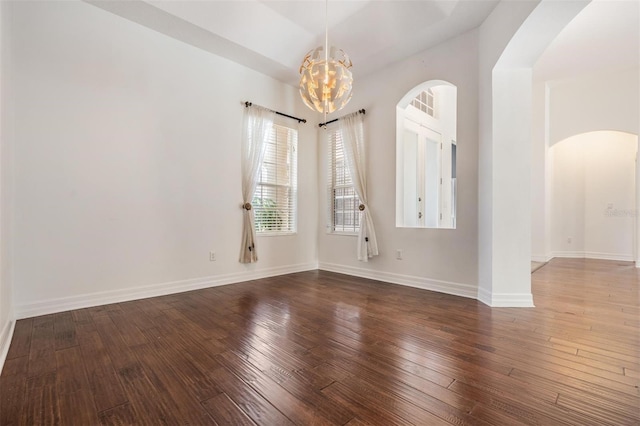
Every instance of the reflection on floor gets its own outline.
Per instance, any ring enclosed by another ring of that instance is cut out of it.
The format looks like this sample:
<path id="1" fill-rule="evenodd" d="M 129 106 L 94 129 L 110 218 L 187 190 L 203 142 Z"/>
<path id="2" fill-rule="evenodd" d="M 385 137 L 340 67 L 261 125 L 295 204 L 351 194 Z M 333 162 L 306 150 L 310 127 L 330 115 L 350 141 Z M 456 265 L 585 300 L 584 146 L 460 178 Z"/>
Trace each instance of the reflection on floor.
<path id="1" fill-rule="evenodd" d="M 547 262 L 539 262 L 531 261 L 531 273 L 532 273 L 544 266 Z"/>

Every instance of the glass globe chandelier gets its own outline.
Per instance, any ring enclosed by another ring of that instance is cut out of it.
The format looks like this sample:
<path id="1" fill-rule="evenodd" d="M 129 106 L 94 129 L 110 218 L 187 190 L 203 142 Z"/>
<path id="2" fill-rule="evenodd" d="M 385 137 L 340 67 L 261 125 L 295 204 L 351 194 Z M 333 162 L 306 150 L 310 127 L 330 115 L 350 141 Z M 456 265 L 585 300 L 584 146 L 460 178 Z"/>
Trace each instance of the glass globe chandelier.
<path id="1" fill-rule="evenodd" d="M 303 102 L 311 109 L 326 114 L 342 109 L 350 101 L 352 94 L 352 84 L 353 80 L 351 70 L 352 64 L 348 56 L 342 49 L 338 49 L 333 46 L 329 48 L 328 39 L 328 0 L 324 3 L 326 8 L 325 23 L 325 46 L 320 46 L 307 53 L 303 60 L 299 71 L 301 75 L 299 89 Z"/>

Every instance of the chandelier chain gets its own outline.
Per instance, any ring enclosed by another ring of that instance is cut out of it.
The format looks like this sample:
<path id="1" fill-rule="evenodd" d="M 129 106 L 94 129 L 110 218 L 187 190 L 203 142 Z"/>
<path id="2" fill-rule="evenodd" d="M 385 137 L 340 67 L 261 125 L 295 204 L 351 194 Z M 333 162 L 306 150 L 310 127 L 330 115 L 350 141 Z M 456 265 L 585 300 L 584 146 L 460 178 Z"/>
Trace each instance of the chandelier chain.
<path id="1" fill-rule="evenodd" d="M 341 109 L 351 100 L 352 83 L 351 62 L 343 49 L 331 48 L 329 44 L 328 29 L 328 0 L 325 0 L 325 44 L 310 51 L 304 58 L 300 67 L 300 80 L 299 89 L 303 102 L 311 109 L 323 113 L 326 122 L 326 115 Z"/>

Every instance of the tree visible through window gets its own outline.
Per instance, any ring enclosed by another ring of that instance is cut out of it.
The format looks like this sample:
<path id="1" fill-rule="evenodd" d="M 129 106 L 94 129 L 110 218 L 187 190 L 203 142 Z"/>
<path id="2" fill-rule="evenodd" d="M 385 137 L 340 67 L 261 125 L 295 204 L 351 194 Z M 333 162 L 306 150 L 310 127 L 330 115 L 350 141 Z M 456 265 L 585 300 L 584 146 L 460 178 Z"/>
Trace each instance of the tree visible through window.
<path id="1" fill-rule="evenodd" d="M 257 233 L 269 233 L 278 234 L 293 233 L 297 231 L 296 215 L 297 207 L 297 130 L 279 125 L 274 125 L 273 129 L 266 144 L 266 149 L 263 164 L 258 181 L 252 204 L 255 211 L 255 228 Z"/>
<path id="2" fill-rule="evenodd" d="M 327 131 L 328 142 L 329 168 L 328 172 L 329 180 L 329 204 L 329 214 L 328 225 L 331 232 L 344 233 L 357 233 L 360 227 L 359 218 L 359 209 L 360 201 L 354 189 L 351 177 L 344 153 L 344 149 L 342 137 L 339 129 Z"/>

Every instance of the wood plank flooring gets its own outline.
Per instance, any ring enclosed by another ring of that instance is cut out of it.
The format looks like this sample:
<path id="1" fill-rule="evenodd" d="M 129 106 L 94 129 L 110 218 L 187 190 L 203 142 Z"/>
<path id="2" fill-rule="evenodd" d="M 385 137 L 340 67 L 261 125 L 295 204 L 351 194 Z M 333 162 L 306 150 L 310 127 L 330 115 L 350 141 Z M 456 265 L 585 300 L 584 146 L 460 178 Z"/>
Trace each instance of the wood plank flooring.
<path id="1" fill-rule="evenodd" d="M 307 272 L 167 296 L 73 311 L 18 321 L 0 382 L 0 425 L 124 425 L 128 424 L 153 425 L 411 425 L 640 425 L 640 333 L 639 272 L 632 263 L 588 260 L 554 260 L 532 275 L 535 309 L 491 309 L 478 301 L 320 271 Z"/>

